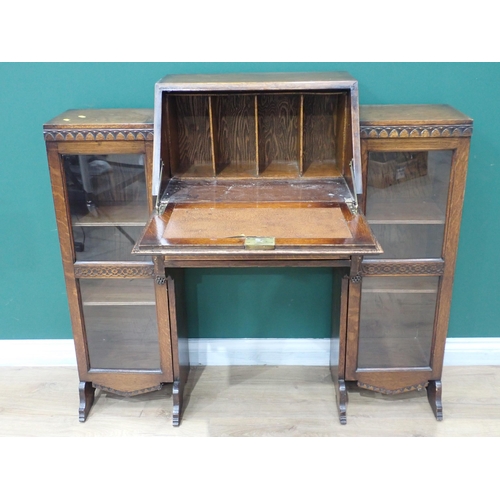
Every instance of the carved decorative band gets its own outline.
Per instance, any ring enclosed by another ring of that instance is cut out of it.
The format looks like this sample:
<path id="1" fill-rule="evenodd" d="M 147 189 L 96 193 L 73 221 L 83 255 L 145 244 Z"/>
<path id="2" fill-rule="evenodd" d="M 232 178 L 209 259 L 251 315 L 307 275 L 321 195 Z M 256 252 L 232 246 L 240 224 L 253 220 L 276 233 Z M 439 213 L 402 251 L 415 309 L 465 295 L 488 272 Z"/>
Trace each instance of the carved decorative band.
<path id="1" fill-rule="evenodd" d="M 371 262 L 362 264 L 362 275 L 367 276 L 406 274 L 411 275 L 442 275 L 444 272 L 444 262 L 420 263 L 407 263 L 395 262 L 393 263 Z"/>
<path id="2" fill-rule="evenodd" d="M 154 275 L 154 264 L 149 265 L 143 265 L 135 267 L 125 267 L 109 265 L 90 266 L 86 265 L 82 266 L 75 265 L 74 270 L 75 278 L 152 278 Z"/>
<path id="3" fill-rule="evenodd" d="M 365 126 L 361 125 L 360 130 L 361 138 L 388 138 L 441 137 L 467 137 L 472 135 L 473 128 L 470 125 L 456 126 L 401 126 L 397 127 L 393 126 Z"/>
<path id="4" fill-rule="evenodd" d="M 46 141 L 126 141 L 149 140 L 153 140 L 153 131 L 146 129 L 126 129 L 122 130 L 116 129 L 98 129 L 94 130 L 86 129 L 76 130 L 56 129 L 44 131 L 44 136 Z"/>
<path id="5" fill-rule="evenodd" d="M 358 381 L 357 385 L 361 388 L 388 395 L 393 395 L 415 391 L 420 391 L 426 388 L 428 384 L 428 382 L 422 384 L 418 384 L 404 387 L 396 389 L 387 389 L 370 385 L 371 384 L 366 384 Z"/>
<path id="6" fill-rule="evenodd" d="M 97 384 L 93 384 L 93 387 L 99 389 L 121 396 L 128 397 L 151 392 L 159 390 L 162 388 L 162 384 L 148 388 L 132 391 L 121 391 L 117 390 Z"/>

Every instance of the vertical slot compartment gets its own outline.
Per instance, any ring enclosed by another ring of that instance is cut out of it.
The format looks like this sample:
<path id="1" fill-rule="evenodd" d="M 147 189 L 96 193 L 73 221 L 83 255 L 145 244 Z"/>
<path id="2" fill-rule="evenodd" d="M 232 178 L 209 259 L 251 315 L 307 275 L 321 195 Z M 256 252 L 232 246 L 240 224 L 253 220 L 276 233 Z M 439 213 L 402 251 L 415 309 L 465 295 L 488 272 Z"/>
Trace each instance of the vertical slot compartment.
<path id="1" fill-rule="evenodd" d="M 301 129 L 300 120 L 300 96 L 288 94 L 263 94 L 258 96 L 258 143 L 259 175 L 263 177 L 298 177 L 300 172 L 300 133 Z"/>
<path id="2" fill-rule="evenodd" d="M 303 164 L 303 177 L 323 177 L 342 176 L 342 171 L 338 156 L 339 151 L 342 147 L 343 134 L 339 127 L 341 123 L 339 116 L 342 112 L 339 94 L 304 94 L 304 109 Z"/>
<path id="3" fill-rule="evenodd" d="M 216 175 L 222 177 L 254 177 L 258 175 L 256 118 L 255 107 L 255 95 L 245 95 L 231 94 L 231 95 L 210 96 L 212 115 L 214 159 Z"/>
<path id="4" fill-rule="evenodd" d="M 201 95 L 173 95 L 168 97 L 168 125 L 169 162 L 172 176 L 183 177 L 211 177 L 215 176 L 212 146 L 212 133 L 210 120 L 209 97 Z"/>

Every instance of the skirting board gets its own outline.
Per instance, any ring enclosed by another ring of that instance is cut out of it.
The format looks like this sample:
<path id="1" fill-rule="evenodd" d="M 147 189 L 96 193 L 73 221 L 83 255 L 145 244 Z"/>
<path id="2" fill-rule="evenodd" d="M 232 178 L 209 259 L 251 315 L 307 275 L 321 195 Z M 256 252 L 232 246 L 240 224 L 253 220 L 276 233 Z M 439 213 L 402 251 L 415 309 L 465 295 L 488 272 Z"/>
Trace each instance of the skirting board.
<path id="1" fill-rule="evenodd" d="M 330 341 L 326 339 L 189 339 L 189 348 L 191 365 L 221 366 L 226 365 L 286 365 L 325 366 L 329 365 L 330 349 Z M 0 366 L 76 366 L 76 359 L 73 341 L 69 339 L 59 340 L 0 340 Z M 500 338 L 448 338 L 446 344 L 444 366 L 500 365 Z"/>

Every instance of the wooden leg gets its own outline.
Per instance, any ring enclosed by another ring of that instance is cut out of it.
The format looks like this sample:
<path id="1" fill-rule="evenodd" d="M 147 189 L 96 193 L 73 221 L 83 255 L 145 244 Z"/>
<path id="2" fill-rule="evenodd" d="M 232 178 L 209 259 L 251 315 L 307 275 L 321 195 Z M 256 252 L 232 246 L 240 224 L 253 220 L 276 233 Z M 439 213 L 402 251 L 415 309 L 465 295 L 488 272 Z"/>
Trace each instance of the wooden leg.
<path id="1" fill-rule="evenodd" d="M 94 401 L 95 388 L 93 387 L 91 382 L 80 382 L 79 387 L 80 402 L 79 409 L 79 422 L 85 422 L 92 406 Z"/>
<path id="2" fill-rule="evenodd" d="M 340 422 L 344 426 L 347 422 L 346 410 L 348 397 L 345 381 L 346 349 L 347 321 L 347 299 L 349 288 L 349 279 L 344 269 L 335 269 L 333 274 L 334 278 L 334 300 L 332 306 L 332 337 L 330 347 L 330 370 L 334 384 L 337 404 Z"/>
<path id="3" fill-rule="evenodd" d="M 184 391 L 190 368 L 188 338 L 187 317 L 185 304 L 184 285 L 184 273 L 182 269 L 169 269 L 167 273 L 167 286 L 169 305 L 173 360 L 173 372 L 174 376 L 173 393 L 173 426 L 179 426 L 185 404 L 187 400 L 184 396 Z"/>
<path id="4" fill-rule="evenodd" d="M 173 384 L 173 426 L 179 426 L 180 424 L 182 408 L 183 390 L 181 386 L 180 380 L 175 380 Z"/>
<path id="5" fill-rule="evenodd" d="M 442 394 L 442 384 L 440 380 L 430 380 L 427 389 L 427 394 L 430 405 L 437 420 L 439 421 L 443 420 Z"/>
<path id="6" fill-rule="evenodd" d="M 336 385 L 336 399 L 338 408 L 340 424 L 345 425 L 347 422 L 347 416 L 346 412 L 347 408 L 348 395 L 345 382 L 343 379 L 339 379 Z"/>

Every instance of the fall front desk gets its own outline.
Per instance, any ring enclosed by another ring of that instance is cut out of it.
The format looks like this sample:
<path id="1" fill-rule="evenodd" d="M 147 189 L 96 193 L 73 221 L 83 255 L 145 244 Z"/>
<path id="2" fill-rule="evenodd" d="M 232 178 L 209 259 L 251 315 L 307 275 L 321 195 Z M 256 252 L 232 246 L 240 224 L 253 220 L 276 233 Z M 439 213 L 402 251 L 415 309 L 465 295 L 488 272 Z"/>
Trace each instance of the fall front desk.
<path id="1" fill-rule="evenodd" d="M 346 422 L 347 382 L 357 383 L 361 388 L 391 394 L 425 389 L 437 419 L 442 419 L 441 377 L 472 124 L 471 119 L 448 106 L 358 106 L 358 83 L 347 73 L 281 73 L 273 74 L 170 75 L 156 83 L 154 117 L 150 110 L 71 110 L 45 124 L 44 129 L 80 377 L 80 421 L 87 419 L 97 388 L 126 396 L 156 390 L 166 383 L 173 384 L 173 423 L 179 425 L 183 409 L 183 393 L 189 370 L 188 334 L 185 308 L 184 269 L 195 267 L 331 267 L 334 284 L 331 369 L 341 424 Z"/>

